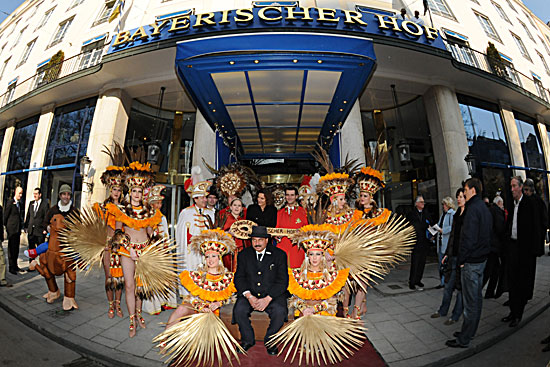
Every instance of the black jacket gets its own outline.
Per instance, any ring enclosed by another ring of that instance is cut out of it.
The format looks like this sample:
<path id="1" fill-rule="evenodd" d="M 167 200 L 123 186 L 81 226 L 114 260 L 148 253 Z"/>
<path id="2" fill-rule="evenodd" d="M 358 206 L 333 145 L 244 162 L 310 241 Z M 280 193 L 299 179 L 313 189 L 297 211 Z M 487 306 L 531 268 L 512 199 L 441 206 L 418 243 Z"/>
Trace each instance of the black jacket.
<path id="1" fill-rule="evenodd" d="M 19 201 L 20 208 L 17 207 L 13 198 L 11 198 L 8 202 L 5 209 L 3 221 L 6 228 L 7 233 L 8 237 L 17 234 L 21 232 L 23 225 L 21 209 L 23 209 L 23 205 L 22 201 Z"/>
<path id="2" fill-rule="evenodd" d="M 3 209 L 1 205 L 0 206 L 0 242 L 3 242 L 4 240 L 4 236 L 3 219 Z"/>
<path id="3" fill-rule="evenodd" d="M 406 218 L 413 227 L 414 227 L 416 235 L 416 244 L 429 244 L 429 241 L 427 237 L 427 229 L 432 223 L 431 217 L 426 208 L 420 213 L 415 206 L 408 214 Z"/>
<path id="4" fill-rule="evenodd" d="M 24 227 L 27 231 L 28 235 L 33 236 L 43 236 L 43 232 L 45 229 L 44 223 L 46 215 L 48 211 L 48 203 L 43 198 L 35 214 L 34 207 L 35 200 L 31 201 L 28 208 L 26 217 Z"/>
<path id="5" fill-rule="evenodd" d="M 246 219 L 253 221 L 258 224 L 257 225 L 261 226 L 272 227 L 276 227 L 277 223 L 277 209 L 272 205 L 266 205 L 263 212 L 258 204 L 252 204 L 247 208 Z"/>
<path id="6" fill-rule="evenodd" d="M 523 248 L 531 254 L 531 255 L 540 256 L 544 254 L 544 239 L 542 238 L 542 231 L 540 227 L 539 208 L 535 198 L 532 196 L 523 195 L 518 207 L 517 222 L 517 240 Z M 507 239 L 511 239 L 511 233 L 515 207 L 513 201 L 508 210 L 507 231 L 506 229 Z"/>
<path id="7" fill-rule="evenodd" d="M 492 218 L 488 208 L 479 195 L 475 195 L 466 202 L 466 209 L 463 226 L 461 231 L 458 258 L 458 264 L 461 265 L 465 263 L 480 263 L 486 260 L 490 252 L 491 244 Z"/>
<path id="8" fill-rule="evenodd" d="M 505 229 L 506 231 L 505 222 L 505 214 L 504 210 L 499 208 L 496 204 L 492 204 L 489 208 L 490 212 L 492 216 L 493 222 L 491 237 L 491 252 L 493 253 L 500 254 L 502 250 L 505 237 Z"/>
<path id="9" fill-rule="evenodd" d="M 237 297 L 243 297 L 243 292 L 250 291 L 253 296 L 260 298 L 266 297 L 268 295 L 272 297 L 272 301 L 286 304 L 289 294 L 287 290 L 289 282 L 287 259 L 286 253 L 270 244 L 268 244 L 262 261 L 258 263 L 256 252 L 253 247 L 246 248 L 238 254 L 237 263 L 237 267 L 234 278 L 234 282 L 237 292 Z"/>

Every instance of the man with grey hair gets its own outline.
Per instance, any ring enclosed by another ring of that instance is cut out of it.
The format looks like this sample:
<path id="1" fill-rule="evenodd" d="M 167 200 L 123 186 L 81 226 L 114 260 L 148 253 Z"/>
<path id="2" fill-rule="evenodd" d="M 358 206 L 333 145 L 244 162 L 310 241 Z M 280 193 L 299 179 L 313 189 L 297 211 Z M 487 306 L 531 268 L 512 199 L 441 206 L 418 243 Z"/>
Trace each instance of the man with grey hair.
<path id="1" fill-rule="evenodd" d="M 423 276 L 427 253 L 429 248 L 429 241 L 427 235 L 427 230 L 431 223 L 431 218 L 425 207 L 425 201 L 423 195 L 418 195 L 415 200 L 415 206 L 407 216 L 409 223 L 414 227 L 416 235 L 416 241 L 411 256 L 411 261 L 409 281 L 409 288 L 414 291 L 418 285 L 418 290 L 423 290 L 424 285 L 421 281 Z"/>

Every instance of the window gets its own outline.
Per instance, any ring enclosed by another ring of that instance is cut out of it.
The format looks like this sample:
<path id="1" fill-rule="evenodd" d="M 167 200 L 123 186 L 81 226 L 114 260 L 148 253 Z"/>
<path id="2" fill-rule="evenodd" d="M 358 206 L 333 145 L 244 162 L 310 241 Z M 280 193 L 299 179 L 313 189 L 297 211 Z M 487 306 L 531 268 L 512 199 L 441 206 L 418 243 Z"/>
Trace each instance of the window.
<path id="1" fill-rule="evenodd" d="M 428 0 L 429 7 L 433 13 L 439 15 L 447 17 L 452 19 L 456 19 L 451 11 L 451 10 L 446 3 L 445 0 Z"/>
<path id="2" fill-rule="evenodd" d="M 488 17 L 485 16 L 479 13 L 475 12 L 475 14 L 479 21 L 487 36 L 501 42 L 501 40 L 491 22 Z"/>
<path id="3" fill-rule="evenodd" d="M 71 163 L 77 163 L 86 153 L 90 129 L 95 109 L 97 98 L 93 97 L 86 100 L 60 107 L 55 110 L 49 137 L 44 166 L 48 166 Z"/>
<path id="4" fill-rule="evenodd" d="M 463 95 L 457 94 L 460 109 L 462 116 L 470 153 L 475 154 L 480 162 L 486 162 L 506 164 L 510 164 L 511 162 L 508 145 L 498 105 L 487 102 Z"/>
<path id="5" fill-rule="evenodd" d="M 11 36 L 17 27 L 19 23 L 20 19 L 18 20 L 17 21 L 11 29 L 9 33 L 7 34 L 6 38 L 10 38 L 8 37 Z"/>
<path id="6" fill-rule="evenodd" d="M 85 1 L 83 0 L 73 0 L 71 4 L 67 10 L 69 10 L 79 5 Z"/>
<path id="7" fill-rule="evenodd" d="M 59 43 L 63 40 L 64 37 L 74 18 L 69 18 L 71 19 L 66 20 L 59 24 L 58 28 L 53 38 L 48 47 L 51 47 Z"/>
<path id="8" fill-rule="evenodd" d="M 535 40 L 527 27 L 522 21 L 518 19 L 519 22 L 524 29 L 528 36 L 531 40 L 535 41 Z"/>
<path id="9" fill-rule="evenodd" d="M 528 14 L 525 11 L 523 12 L 525 16 L 529 22 L 532 27 L 535 28 L 536 28 L 536 27 L 530 15 Z"/>
<path id="10" fill-rule="evenodd" d="M 37 12 L 39 8 L 43 3 L 44 2 L 41 2 L 39 3 L 35 6 L 34 7 L 31 14 L 30 14 L 28 19 L 31 19 Z"/>
<path id="11" fill-rule="evenodd" d="M 2 106 L 4 106 L 9 103 L 13 100 L 13 98 L 17 84 L 17 78 L 10 82 L 9 84 L 6 92 L 4 95 L 4 97 L 2 102 Z"/>
<path id="12" fill-rule="evenodd" d="M 18 67 L 26 62 L 36 42 L 36 39 L 33 40 L 27 44 L 25 49 L 17 66 Z"/>
<path id="13" fill-rule="evenodd" d="M 511 33 L 521 54 L 527 59 L 531 61 L 531 59 L 524 44 L 519 36 L 518 36 L 513 33 Z"/>
<path id="14" fill-rule="evenodd" d="M 550 49 L 544 40 L 539 36 L 539 39 L 540 41 L 543 45 L 545 49 L 547 54 L 550 55 Z"/>
<path id="15" fill-rule="evenodd" d="M 474 67 L 479 68 L 479 64 L 476 59 L 473 51 L 469 46 L 468 42 L 468 38 L 462 35 L 443 29 L 447 37 L 447 46 L 448 50 L 453 54 L 453 58 L 463 63 Z"/>
<path id="16" fill-rule="evenodd" d="M 11 57 L 7 58 L 9 59 L 6 59 L 2 65 L 0 72 L 0 80 L 4 74 L 5 71 L 9 62 L 11 59 Z"/>
<path id="17" fill-rule="evenodd" d="M 540 76 L 532 72 L 531 72 L 536 89 L 539 96 L 541 98 L 547 102 L 548 102 L 548 97 L 541 80 Z"/>
<path id="18" fill-rule="evenodd" d="M 528 167 L 545 169 L 544 156 L 535 126 L 535 121 L 530 117 L 514 112 L 514 115 L 519 136 L 521 142 L 524 161 L 525 166 Z"/>
<path id="19" fill-rule="evenodd" d="M 537 51 L 537 53 L 542 63 L 547 74 L 550 75 L 550 70 L 546 61 L 542 54 Z"/>
<path id="20" fill-rule="evenodd" d="M 510 20 L 500 5 L 492 1 L 492 3 L 500 17 L 507 22 L 511 24 L 511 22 Z"/>
<path id="21" fill-rule="evenodd" d="M 515 12 L 517 13 L 517 11 L 514 7 L 511 2 L 511 0 L 506 0 L 506 1 L 511 9 Z"/>
<path id="22" fill-rule="evenodd" d="M 56 7 L 54 7 L 45 12 L 43 16 L 36 29 L 38 30 L 46 24 L 50 18 L 55 8 Z"/>
<path id="23" fill-rule="evenodd" d="M 17 36 L 17 37 L 12 46 L 13 49 L 17 44 L 18 44 L 21 39 L 23 35 L 23 34 L 27 28 L 28 27 L 26 27 L 22 29 Z"/>
<path id="24" fill-rule="evenodd" d="M 97 41 L 87 44 L 82 47 L 82 53 L 80 59 L 78 70 L 80 70 L 96 65 L 101 59 L 105 39 L 104 35 L 103 37 Z"/>
<path id="25" fill-rule="evenodd" d="M 107 22 L 112 13 L 115 8 L 116 0 L 105 0 L 105 1 L 99 14 L 98 17 L 92 26 L 95 26 L 102 23 Z"/>
<path id="26" fill-rule="evenodd" d="M 506 79 L 521 87 L 522 85 L 517 72 L 512 63 L 510 58 L 506 57 L 502 57 L 502 53 L 501 55 L 505 69 L 505 79 Z"/>
<path id="27" fill-rule="evenodd" d="M 17 123 L 15 129 L 10 148 L 10 152 L 7 171 L 12 171 L 26 169 L 30 166 L 31 157 L 39 116 L 35 116 Z"/>

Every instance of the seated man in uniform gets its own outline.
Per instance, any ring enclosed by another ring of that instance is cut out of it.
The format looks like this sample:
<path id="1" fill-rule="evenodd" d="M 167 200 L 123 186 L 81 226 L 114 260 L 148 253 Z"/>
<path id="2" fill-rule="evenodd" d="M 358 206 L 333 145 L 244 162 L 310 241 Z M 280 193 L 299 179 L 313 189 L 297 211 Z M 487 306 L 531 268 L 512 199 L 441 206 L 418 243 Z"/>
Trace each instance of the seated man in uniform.
<path id="1" fill-rule="evenodd" d="M 283 325 L 288 312 L 287 301 L 289 294 L 287 290 L 289 281 L 286 253 L 270 244 L 270 238 L 265 226 L 254 226 L 251 233 L 252 246 L 244 249 L 238 256 L 237 265 L 234 281 L 238 297 L 233 310 L 233 320 L 238 324 L 241 335 L 241 345 L 245 351 L 252 347 L 255 343 L 254 331 L 251 325 L 250 316 L 253 311 L 267 312 L 271 320 L 264 339 L 264 343 L 268 342 L 270 337 L 277 333 Z M 267 348 L 268 354 L 275 356 L 278 352 L 277 347 Z"/>

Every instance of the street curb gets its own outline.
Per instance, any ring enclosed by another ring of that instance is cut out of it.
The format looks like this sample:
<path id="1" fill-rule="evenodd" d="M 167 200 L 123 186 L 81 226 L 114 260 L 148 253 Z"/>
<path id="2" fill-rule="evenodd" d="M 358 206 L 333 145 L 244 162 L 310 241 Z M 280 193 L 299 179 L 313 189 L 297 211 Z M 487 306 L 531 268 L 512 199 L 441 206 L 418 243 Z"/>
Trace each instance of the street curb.
<path id="1" fill-rule="evenodd" d="M 90 341 L 77 335 L 71 334 L 71 340 L 59 336 L 68 332 L 49 323 L 46 323 L 48 328 L 40 325 L 40 319 L 36 322 L 22 315 L 22 313 L 17 312 L 5 302 L 6 298 L 0 298 L 0 307 L 21 322 L 36 331 L 55 342 L 104 366 L 125 367 L 136 367 L 151 366 L 154 364 L 146 364 L 138 362 L 151 361 L 144 357 L 138 357 L 122 352 L 120 352 Z M 125 358 L 132 359 L 130 362 L 136 364 L 130 364 L 111 357 L 114 354 L 119 354 Z M 94 343 L 97 351 L 82 345 L 88 342 Z M 47 330 L 52 328 L 57 329 L 57 333 Z"/>
<path id="2" fill-rule="evenodd" d="M 523 320 L 518 327 L 512 328 L 509 327 L 506 331 L 500 333 L 472 347 L 466 349 L 461 352 L 453 354 L 453 355 L 425 365 L 423 367 L 434 367 L 447 366 L 465 359 L 483 351 L 503 340 L 525 326 L 550 307 L 550 303 L 549 301 Z"/>

